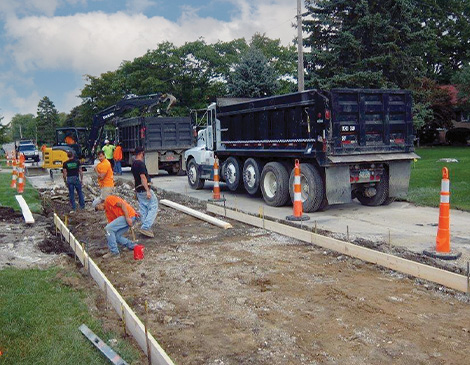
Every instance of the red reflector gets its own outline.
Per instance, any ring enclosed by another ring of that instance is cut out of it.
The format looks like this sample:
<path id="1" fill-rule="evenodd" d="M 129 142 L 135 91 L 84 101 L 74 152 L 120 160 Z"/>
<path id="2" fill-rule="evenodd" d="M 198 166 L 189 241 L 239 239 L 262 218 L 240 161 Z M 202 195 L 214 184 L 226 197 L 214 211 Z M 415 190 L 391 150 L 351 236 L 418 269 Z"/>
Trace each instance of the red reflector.
<path id="1" fill-rule="evenodd" d="M 374 176 L 372 174 L 370 177 L 370 180 L 374 180 Z"/>
<path id="2" fill-rule="evenodd" d="M 350 176 L 350 182 L 353 182 L 354 181 L 354 177 Z"/>
<path id="3" fill-rule="evenodd" d="M 359 181 L 359 177 L 357 175 L 355 178 L 355 181 Z"/>
<path id="4" fill-rule="evenodd" d="M 320 120 L 322 116 L 322 114 L 320 113 L 318 113 L 317 116 Z"/>
<path id="5" fill-rule="evenodd" d="M 325 113 L 325 119 L 330 119 L 330 110 L 326 110 Z"/>

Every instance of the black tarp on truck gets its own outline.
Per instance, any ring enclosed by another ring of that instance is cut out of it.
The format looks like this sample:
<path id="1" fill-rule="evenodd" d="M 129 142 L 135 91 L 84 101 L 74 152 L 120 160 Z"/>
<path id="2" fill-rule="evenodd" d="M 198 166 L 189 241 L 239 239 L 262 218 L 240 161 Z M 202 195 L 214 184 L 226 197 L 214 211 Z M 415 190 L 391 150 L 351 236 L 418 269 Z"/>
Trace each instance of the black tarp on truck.
<path id="1" fill-rule="evenodd" d="M 171 174 L 178 173 L 182 167 L 182 155 L 184 151 L 192 146 L 192 126 L 190 117 L 138 117 L 119 120 L 116 124 L 119 137 L 123 150 L 123 159 L 127 164 L 131 164 L 132 154 L 136 147 L 143 147 L 145 150 L 145 155 L 146 163 L 149 173 L 153 175 L 158 174 L 158 170 L 165 170 Z"/>
<path id="2" fill-rule="evenodd" d="M 292 186 L 294 161 L 298 158 L 302 163 L 302 197 L 305 211 L 314 211 L 331 204 L 350 202 L 355 196 L 365 205 L 378 205 L 385 204 L 407 193 L 411 161 L 417 157 L 413 152 L 412 98 L 409 91 L 398 90 L 334 89 L 330 91 L 312 90 L 260 99 L 226 106 L 212 106 L 211 117 L 205 132 L 206 147 L 204 151 L 185 153 L 188 169 L 188 178 L 193 187 L 198 187 L 191 180 L 190 173 L 197 178 L 210 178 L 210 166 L 196 154 L 204 154 L 207 162 L 207 151 L 212 151 L 220 160 L 222 178 L 231 190 L 236 190 L 243 185 L 250 194 L 262 193 L 267 204 L 277 206 L 285 204 L 289 195 L 293 196 Z M 191 170 L 189 164 L 192 157 L 197 169 Z"/>

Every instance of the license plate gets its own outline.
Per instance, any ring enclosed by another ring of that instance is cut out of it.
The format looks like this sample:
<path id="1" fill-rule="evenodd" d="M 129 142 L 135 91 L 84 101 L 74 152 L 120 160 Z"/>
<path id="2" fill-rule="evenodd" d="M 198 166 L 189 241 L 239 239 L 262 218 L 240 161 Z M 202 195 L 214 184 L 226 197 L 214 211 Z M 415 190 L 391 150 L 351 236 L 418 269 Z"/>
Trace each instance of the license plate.
<path id="1" fill-rule="evenodd" d="M 368 170 L 360 170 L 359 175 L 360 180 L 365 179 L 369 180 L 370 178 L 370 171 Z"/>

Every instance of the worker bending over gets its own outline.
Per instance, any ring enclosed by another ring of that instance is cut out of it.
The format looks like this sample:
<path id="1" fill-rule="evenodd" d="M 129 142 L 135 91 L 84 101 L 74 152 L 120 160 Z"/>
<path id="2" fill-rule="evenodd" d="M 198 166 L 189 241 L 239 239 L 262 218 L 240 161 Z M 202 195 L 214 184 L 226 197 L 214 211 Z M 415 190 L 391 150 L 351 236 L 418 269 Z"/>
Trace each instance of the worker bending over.
<path id="1" fill-rule="evenodd" d="M 103 258 L 120 258 L 120 253 L 117 244 L 119 244 L 125 247 L 130 251 L 133 250 L 136 244 L 127 238 L 123 236 L 133 225 L 137 215 L 134 209 L 125 201 L 121 198 L 110 194 L 104 201 L 100 197 L 93 200 L 93 207 L 98 211 L 104 211 L 106 215 L 108 222 L 105 229 L 108 247 L 110 252 L 104 255 Z"/>

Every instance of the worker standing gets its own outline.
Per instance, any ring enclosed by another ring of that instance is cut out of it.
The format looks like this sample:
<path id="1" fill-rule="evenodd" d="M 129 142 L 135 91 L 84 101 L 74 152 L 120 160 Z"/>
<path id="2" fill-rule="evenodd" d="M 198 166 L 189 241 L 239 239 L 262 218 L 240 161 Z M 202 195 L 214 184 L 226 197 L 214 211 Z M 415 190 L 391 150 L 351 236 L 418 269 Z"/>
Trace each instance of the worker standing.
<path id="1" fill-rule="evenodd" d="M 110 162 L 107 160 L 103 151 L 99 151 L 98 154 L 98 160 L 100 161 L 95 168 L 95 170 L 98 176 L 98 183 L 100 187 L 101 191 L 101 197 L 103 200 L 108 196 L 112 194 L 114 186 L 114 177 L 112 168 Z"/>
<path id="2" fill-rule="evenodd" d="M 133 250 L 136 244 L 127 238 L 122 236 L 133 226 L 137 215 L 132 206 L 121 198 L 110 194 L 105 200 L 98 198 L 94 200 L 93 207 L 98 211 L 104 211 L 106 215 L 108 222 L 105 228 L 109 252 L 102 257 L 106 259 L 111 258 L 120 258 L 120 253 L 117 244 L 119 244 L 125 247 L 129 250 Z"/>
<path id="3" fill-rule="evenodd" d="M 114 168 L 114 162 L 113 155 L 115 147 L 113 144 L 110 144 L 110 141 L 106 139 L 105 141 L 105 145 L 103 146 L 102 150 L 104 153 L 106 158 L 110 163 L 112 168 Z"/>
<path id="4" fill-rule="evenodd" d="M 122 169 L 121 162 L 123 157 L 121 144 L 122 143 L 118 142 L 113 154 L 114 164 L 114 173 L 117 175 L 122 175 Z"/>
<path id="5" fill-rule="evenodd" d="M 154 193 L 150 188 L 151 182 L 144 160 L 144 149 L 138 146 L 135 150 L 135 159 L 131 167 L 131 171 L 134 177 L 136 195 L 139 203 L 139 210 L 141 221 L 141 227 L 138 231 L 142 234 L 149 237 L 154 237 L 154 233 L 152 232 L 151 228 L 156 218 L 158 211 L 158 200 Z"/>
<path id="6" fill-rule="evenodd" d="M 74 154 L 72 151 L 68 151 L 67 154 L 68 160 L 63 163 L 63 169 L 62 169 L 64 181 L 68 187 L 69 193 L 69 198 L 72 209 L 74 211 L 76 210 L 75 193 L 75 189 L 78 195 L 80 208 L 83 209 L 85 208 L 85 204 L 84 197 L 82 189 L 83 176 L 83 172 L 79 159 L 74 158 Z"/>

